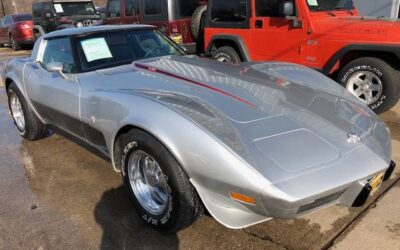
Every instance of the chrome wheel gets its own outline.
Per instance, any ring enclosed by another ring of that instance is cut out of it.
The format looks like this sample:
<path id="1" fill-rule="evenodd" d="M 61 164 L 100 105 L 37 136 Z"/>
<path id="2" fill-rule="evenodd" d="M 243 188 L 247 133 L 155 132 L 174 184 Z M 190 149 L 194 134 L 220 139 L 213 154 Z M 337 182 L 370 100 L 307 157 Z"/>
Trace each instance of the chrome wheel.
<path id="1" fill-rule="evenodd" d="M 154 215 L 159 215 L 163 213 L 168 206 L 169 196 L 167 185 L 167 177 L 163 173 L 159 165 L 153 157 L 141 150 L 137 150 L 131 154 L 128 163 L 128 172 L 130 185 L 138 201 L 145 210 Z"/>
<path id="2" fill-rule="evenodd" d="M 359 71 L 351 76 L 348 81 L 346 87 L 348 91 L 357 97 L 361 100 L 367 105 L 371 105 L 377 101 L 381 97 L 383 89 L 382 81 L 375 73 L 368 71 Z"/>
<path id="3" fill-rule="evenodd" d="M 21 103 L 17 95 L 12 91 L 11 90 L 9 95 L 10 101 L 10 106 L 12 113 L 13 118 L 19 130 L 22 132 L 25 130 L 25 122 L 24 111 L 23 111 Z"/>

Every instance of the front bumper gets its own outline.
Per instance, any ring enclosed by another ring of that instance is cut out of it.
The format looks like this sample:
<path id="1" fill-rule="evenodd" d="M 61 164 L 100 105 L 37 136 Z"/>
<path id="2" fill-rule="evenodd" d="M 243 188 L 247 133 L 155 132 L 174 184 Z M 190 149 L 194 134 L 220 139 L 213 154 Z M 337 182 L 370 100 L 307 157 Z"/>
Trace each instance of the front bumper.
<path id="1" fill-rule="evenodd" d="M 285 199 L 283 194 L 279 194 L 274 197 L 270 195 L 267 197 L 264 196 L 264 206 L 269 217 L 276 218 L 290 219 L 325 207 L 337 204 L 338 205 L 349 207 L 359 207 L 364 205 L 367 201 L 372 191 L 371 185 L 369 184 L 369 180 L 375 176 L 373 175 L 362 180 L 354 182 L 344 186 L 338 187 L 329 191 L 321 193 L 312 197 L 298 199 L 294 199 L 288 195 Z M 385 170 L 385 174 L 383 178 L 383 182 L 387 181 L 393 174 L 396 164 L 392 161 L 389 167 Z"/>

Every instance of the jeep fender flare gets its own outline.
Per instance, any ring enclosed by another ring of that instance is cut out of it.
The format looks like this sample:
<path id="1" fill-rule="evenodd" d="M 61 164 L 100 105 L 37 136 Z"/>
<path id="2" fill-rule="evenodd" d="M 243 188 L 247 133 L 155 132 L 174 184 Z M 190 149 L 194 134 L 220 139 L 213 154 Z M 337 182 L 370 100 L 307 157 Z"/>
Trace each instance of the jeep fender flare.
<path id="1" fill-rule="evenodd" d="M 350 52 L 368 52 L 370 53 L 383 52 L 391 54 L 395 56 L 400 60 L 400 46 L 381 45 L 373 44 L 352 44 L 344 47 L 335 53 L 328 61 L 323 68 L 323 73 L 329 76 L 331 72 L 334 68 L 337 62 L 345 55 Z"/>
<path id="2" fill-rule="evenodd" d="M 46 32 L 42 26 L 40 25 L 34 25 L 33 28 L 33 30 L 37 30 L 42 36 L 46 34 Z"/>
<path id="3" fill-rule="evenodd" d="M 206 51 L 206 55 L 211 55 L 214 44 L 219 41 L 226 41 L 233 42 L 237 47 L 239 51 L 238 52 L 243 61 L 246 62 L 251 61 L 251 57 L 248 51 L 247 47 L 245 43 L 241 37 L 236 35 L 214 35 L 208 44 Z"/>

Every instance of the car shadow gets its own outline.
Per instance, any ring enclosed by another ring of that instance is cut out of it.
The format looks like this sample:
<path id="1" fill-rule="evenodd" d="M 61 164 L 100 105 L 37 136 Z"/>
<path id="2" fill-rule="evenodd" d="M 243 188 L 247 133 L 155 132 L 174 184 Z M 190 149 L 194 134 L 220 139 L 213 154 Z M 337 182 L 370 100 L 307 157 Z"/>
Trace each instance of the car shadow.
<path id="1" fill-rule="evenodd" d="M 103 235 L 99 249 L 178 249 L 178 240 L 176 234 L 163 234 L 149 227 L 135 212 L 134 208 L 129 199 L 128 191 L 121 185 L 120 187 L 108 190 L 102 196 L 95 208 L 94 214 L 97 223 L 102 227 Z"/>

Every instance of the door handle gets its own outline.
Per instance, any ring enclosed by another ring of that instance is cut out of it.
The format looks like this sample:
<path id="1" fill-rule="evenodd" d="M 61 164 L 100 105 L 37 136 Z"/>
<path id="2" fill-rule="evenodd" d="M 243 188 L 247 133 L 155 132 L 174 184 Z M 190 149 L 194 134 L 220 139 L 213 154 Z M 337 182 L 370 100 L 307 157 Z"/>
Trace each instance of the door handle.
<path id="1" fill-rule="evenodd" d="M 263 20 L 256 20 L 255 23 L 255 28 L 259 28 L 257 29 L 263 28 Z"/>

